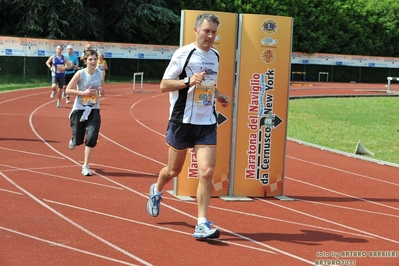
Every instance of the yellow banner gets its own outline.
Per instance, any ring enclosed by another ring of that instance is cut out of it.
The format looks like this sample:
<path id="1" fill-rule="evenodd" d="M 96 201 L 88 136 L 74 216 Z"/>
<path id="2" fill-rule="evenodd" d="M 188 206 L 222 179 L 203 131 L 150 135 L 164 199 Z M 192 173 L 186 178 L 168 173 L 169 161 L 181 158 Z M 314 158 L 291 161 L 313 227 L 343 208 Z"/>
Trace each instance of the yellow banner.
<path id="1" fill-rule="evenodd" d="M 238 85 L 236 90 L 237 118 L 236 127 L 235 154 L 234 169 L 233 196 L 248 196 L 261 197 L 282 195 L 285 156 L 290 70 L 290 63 L 292 36 L 293 18 L 264 15 L 240 14 L 239 40 Z"/>
<path id="2" fill-rule="evenodd" d="M 220 53 L 220 60 L 217 87 L 218 90 L 233 99 L 235 64 L 237 21 L 237 14 L 232 13 L 192 10 L 183 10 L 181 16 L 182 20 L 181 41 L 181 45 L 185 45 L 195 41 L 194 26 L 197 16 L 203 13 L 211 13 L 219 17 L 221 24 L 220 24 L 214 46 Z M 217 102 L 216 110 L 218 114 L 217 153 L 216 167 L 214 174 L 213 191 L 212 196 L 223 196 L 228 195 L 229 183 L 228 185 L 230 163 L 231 143 L 232 109 L 232 104 L 224 108 Z M 193 149 L 188 150 L 186 160 L 181 173 L 175 180 L 174 189 L 175 196 L 196 196 L 196 192 L 198 181 L 198 171 L 195 153 Z"/>

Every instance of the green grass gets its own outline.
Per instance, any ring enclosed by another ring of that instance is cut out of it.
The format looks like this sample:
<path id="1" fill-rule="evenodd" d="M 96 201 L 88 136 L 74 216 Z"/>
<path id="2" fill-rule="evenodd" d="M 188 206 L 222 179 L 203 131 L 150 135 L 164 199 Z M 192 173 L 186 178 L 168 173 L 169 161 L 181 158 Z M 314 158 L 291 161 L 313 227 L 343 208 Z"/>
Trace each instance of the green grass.
<path id="1" fill-rule="evenodd" d="M 0 73 L 1 74 L 0 79 L 0 92 L 3 91 L 17 90 L 18 89 L 33 88 L 46 87 L 46 86 L 50 87 L 50 82 L 51 82 L 49 77 L 35 76 L 37 77 L 29 77 L 25 78 L 25 82 L 22 76 L 12 75 Z"/>
<path id="2" fill-rule="evenodd" d="M 289 105 L 288 132 L 289 137 L 326 147 L 350 153 L 354 153 L 358 140 L 366 148 L 376 155 L 366 157 L 368 157 L 393 163 L 399 163 L 399 99 L 396 97 L 355 97 L 351 98 L 311 98 L 290 100 Z"/>
<path id="3" fill-rule="evenodd" d="M 3 91 L 17 90 L 18 89 L 32 88 L 49 87 L 50 87 L 51 84 L 48 82 L 46 83 L 36 83 L 18 84 L 0 84 L 0 92 Z"/>

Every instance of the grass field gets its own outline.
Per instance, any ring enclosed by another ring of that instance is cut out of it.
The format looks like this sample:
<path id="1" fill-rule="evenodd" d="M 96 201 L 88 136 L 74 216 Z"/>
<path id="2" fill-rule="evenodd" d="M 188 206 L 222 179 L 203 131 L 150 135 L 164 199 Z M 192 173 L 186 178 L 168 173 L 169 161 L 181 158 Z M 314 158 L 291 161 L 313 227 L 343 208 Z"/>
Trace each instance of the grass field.
<path id="1" fill-rule="evenodd" d="M 314 98 L 290 100 L 289 105 L 288 134 L 289 137 L 326 147 L 350 153 L 354 153 L 358 140 L 366 148 L 375 154 L 368 157 L 393 163 L 399 163 L 399 118 L 398 114 L 399 104 L 399 99 L 396 97 L 356 97 L 352 98 Z"/>

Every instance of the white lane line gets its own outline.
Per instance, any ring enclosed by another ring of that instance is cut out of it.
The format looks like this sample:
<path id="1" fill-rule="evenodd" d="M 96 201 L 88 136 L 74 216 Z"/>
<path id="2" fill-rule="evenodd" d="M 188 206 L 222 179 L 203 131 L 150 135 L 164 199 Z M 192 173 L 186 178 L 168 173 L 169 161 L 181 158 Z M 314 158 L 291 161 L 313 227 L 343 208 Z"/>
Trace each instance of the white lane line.
<path id="1" fill-rule="evenodd" d="M 29 238 L 55 246 L 61 247 L 64 248 L 81 253 L 85 254 L 104 259 L 110 261 L 122 264 L 124 265 L 137 266 L 136 264 L 131 264 L 131 263 L 115 259 L 105 256 L 91 252 L 80 249 L 65 245 L 65 244 L 55 242 L 44 239 L 31 235 L 27 234 L 7 228 L 0 226 L 0 230 L 2 230 L 15 234 Z"/>
<path id="2" fill-rule="evenodd" d="M 380 239 L 398 244 L 399 244 L 399 241 L 381 236 L 365 231 L 349 226 L 336 222 L 326 219 L 307 213 L 284 206 L 278 204 L 270 201 L 267 201 L 261 198 L 256 198 L 259 200 L 265 203 L 277 206 L 284 209 L 297 213 L 319 220 L 345 228 L 364 234 Z"/>
<path id="3" fill-rule="evenodd" d="M 7 193 L 12 193 L 23 196 L 23 194 L 22 193 L 9 190 L 3 189 L 0 188 L 0 191 L 9 192 Z"/>
<path id="4" fill-rule="evenodd" d="M 379 215 L 384 216 L 392 217 L 395 218 L 399 218 L 399 215 L 394 215 L 392 214 L 379 212 L 371 211 L 363 209 L 349 207 L 332 204 L 324 203 L 316 201 L 305 200 L 297 198 L 295 198 L 296 201 L 300 201 L 308 203 L 315 205 L 321 205 L 326 206 L 343 209 L 359 212 L 361 212 Z"/>
<path id="5" fill-rule="evenodd" d="M 262 246 L 268 248 L 277 252 L 285 255 L 302 261 L 312 265 L 315 263 L 313 262 L 284 251 L 265 244 L 234 232 L 226 229 L 227 228 L 218 227 L 221 229 L 235 236 L 246 240 L 251 242 Z M 145 128 L 161 136 L 165 136 L 165 135 L 158 132 L 147 126 L 141 122 L 137 119 L 135 117 L 133 113 L 133 108 L 139 103 L 145 100 L 148 100 L 152 98 L 161 96 L 163 94 L 155 96 L 141 100 L 140 100 L 133 104 L 130 111 L 132 116 L 135 120 L 137 122 Z M 165 206 L 173 210 L 182 214 L 194 218 L 192 219 L 196 219 L 196 217 L 192 216 L 172 207 L 166 204 L 162 204 L 162 206 Z"/>
<path id="6" fill-rule="evenodd" d="M 25 98 L 31 98 L 32 96 L 41 95 L 46 93 L 48 92 L 43 92 L 39 93 L 36 93 L 28 94 L 13 98 L 6 100 L 0 102 L 0 104 L 9 103 L 7 102 L 15 101 Z M 40 89 L 44 89 L 42 88 L 29 88 L 27 89 L 26 90 Z M 3 91 L 5 92 L 0 92 L 1 93 L 13 92 L 11 91 Z M 19 91 L 21 91 L 24 89 L 19 89 Z"/>
<path id="7" fill-rule="evenodd" d="M 149 100 L 153 98 L 163 96 L 161 93 L 160 95 L 156 95 L 151 97 L 140 100 L 136 102 L 131 106 L 130 111 L 131 116 L 133 117 L 135 121 L 145 128 L 152 132 L 164 137 L 165 137 L 165 135 L 159 132 L 154 130 L 151 128 L 147 126 L 136 118 L 133 113 L 133 108 L 138 104 L 145 100 Z"/>
<path id="8" fill-rule="evenodd" d="M 132 150 L 129 148 L 115 141 L 100 133 L 101 136 L 110 142 L 131 153 L 139 156 L 150 161 L 157 163 L 164 166 L 166 165 L 162 162 L 156 160 L 152 158 L 137 152 Z"/>
<path id="9" fill-rule="evenodd" d="M 362 234 L 352 233 L 354 232 L 345 231 L 318 226 L 296 222 L 284 219 L 275 218 L 267 216 L 251 213 L 229 209 L 221 207 L 210 205 L 209 208 L 220 210 L 227 212 L 230 212 L 240 214 L 246 216 L 250 216 L 264 219 L 274 221 L 281 223 L 285 223 L 292 224 L 300 226 L 304 226 L 312 228 L 317 229 L 325 230 L 334 232 L 348 234 L 361 237 L 372 238 L 371 236 Z M 163 199 L 167 199 L 169 200 L 181 202 L 181 200 L 174 197 L 169 197 L 163 196 Z M 194 202 L 187 201 L 186 204 L 191 204 L 196 205 L 196 203 Z"/>
<path id="10" fill-rule="evenodd" d="M 308 186 L 312 186 L 322 190 L 328 191 L 333 193 L 336 194 L 351 198 L 361 201 L 367 202 L 371 204 L 374 204 L 379 206 L 396 210 L 399 210 L 399 208 L 398 208 L 384 204 L 369 200 L 362 198 L 357 197 L 352 195 L 340 192 L 324 187 L 310 183 L 293 178 L 286 176 L 284 177 L 287 179 L 289 179 L 295 182 L 297 182 L 308 185 Z"/>
<path id="11" fill-rule="evenodd" d="M 139 174 L 148 176 L 152 176 L 156 177 L 159 175 L 153 173 L 145 172 L 129 169 L 117 167 L 112 166 L 108 165 L 93 163 L 89 164 L 94 166 L 94 165 L 109 169 L 113 169 L 116 170 L 128 172 L 135 174 Z"/>
<path id="12" fill-rule="evenodd" d="M 43 207 L 47 209 L 57 216 L 61 218 L 63 220 L 71 224 L 85 233 L 91 236 L 101 242 L 129 257 L 144 264 L 148 266 L 153 265 L 148 262 L 134 255 L 123 249 L 104 239 L 90 231 L 84 227 L 65 216 L 49 206 L 29 192 L 17 184 L 7 176 L 4 173 L 0 172 L 0 175 L 6 180 L 39 204 Z"/>
<path id="13" fill-rule="evenodd" d="M 105 187 L 114 189 L 123 190 L 121 187 L 117 186 L 117 187 L 88 181 L 80 179 L 76 179 L 58 175 L 52 174 L 49 173 L 36 171 L 25 168 L 19 168 L 10 166 L 6 166 L 15 169 L 12 171 L 24 171 L 41 175 L 46 176 L 54 177 L 72 181 L 77 182 L 95 185 Z M 1 172 L 5 172 L 7 171 L 3 171 Z M 0 164 L 0 165 L 5 166 L 1 164 Z M 55 167 L 50 167 L 53 168 Z"/>
<path id="14" fill-rule="evenodd" d="M 296 259 L 307 263 L 313 265 L 313 262 L 284 251 L 255 240 L 244 236 L 224 228 L 220 228 L 227 232 L 240 238 L 275 251 L 279 253 Z M 43 139 L 37 132 L 34 128 L 32 121 L 33 114 L 39 109 L 43 107 L 43 106 L 47 104 L 43 104 L 34 110 L 31 115 L 29 121 L 32 130 L 37 137 L 42 140 L 45 145 L 46 145 L 56 153 L 68 159 L 77 164 L 79 164 L 74 160 L 66 156 L 54 148 Z M 140 156 L 148 160 L 158 163 L 162 165 L 167 165 L 163 163 L 141 154 L 130 149 L 120 144 L 101 134 L 105 138 L 116 145 L 127 150 L 132 153 Z M 136 194 L 148 198 L 148 196 L 144 194 L 130 188 L 98 173 L 99 176 Z M 196 220 L 198 218 L 191 215 L 173 207 L 166 204 L 162 205 L 181 214 Z"/>
<path id="15" fill-rule="evenodd" d="M 158 229 L 159 230 L 168 231 L 185 235 L 192 237 L 192 233 L 190 233 L 161 226 L 155 225 L 148 223 L 138 221 L 106 213 L 93 210 L 64 203 L 53 201 L 54 200 L 43 199 L 44 201 L 55 204 L 83 211 L 116 219 L 133 223 Z M 210 241 L 214 241 L 226 243 L 233 245 L 239 246 L 245 248 L 251 249 L 263 252 L 274 254 L 276 254 L 275 252 L 255 247 L 237 243 L 229 241 L 218 239 L 209 239 Z"/>
<path id="16" fill-rule="evenodd" d="M 375 181 L 385 183 L 390 185 L 399 186 L 399 183 L 395 183 L 388 181 L 383 180 L 364 175 L 349 171 L 334 167 L 326 165 L 313 162 L 295 157 L 289 156 L 287 155 L 286 157 L 296 160 L 313 165 L 329 169 L 344 173 L 360 177 L 369 179 Z"/>
<path id="17" fill-rule="evenodd" d="M 0 147 L 0 149 L 6 150 L 8 151 L 21 153 L 26 154 L 37 156 L 48 157 L 46 158 L 60 159 L 64 160 L 64 158 L 59 156 L 54 156 L 48 155 L 37 153 L 30 152 L 26 151 L 19 150 L 6 148 L 4 147 Z"/>

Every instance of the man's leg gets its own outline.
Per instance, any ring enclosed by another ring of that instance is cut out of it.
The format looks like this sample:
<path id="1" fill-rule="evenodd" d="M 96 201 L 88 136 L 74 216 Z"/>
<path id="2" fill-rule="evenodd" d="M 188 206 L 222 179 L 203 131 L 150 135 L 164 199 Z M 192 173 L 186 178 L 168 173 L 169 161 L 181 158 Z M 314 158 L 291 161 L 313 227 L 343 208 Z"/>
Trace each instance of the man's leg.
<path id="1" fill-rule="evenodd" d="M 54 97 L 56 94 L 57 88 L 57 84 L 56 83 L 52 83 L 51 85 L 51 89 L 52 91 L 50 97 L 50 98 L 54 98 Z"/>
<path id="2" fill-rule="evenodd" d="M 215 165 L 216 163 L 216 146 L 196 146 L 195 149 L 197 160 L 198 165 L 199 181 L 197 189 L 198 217 L 207 217 L 207 213 L 212 191 L 212 183 Z"/>
<path id="3" fill-rule="evenodd" d="M 161 170 L 158 177 L 156 188 L 157 191 L 162 192 L 166 184 L 168 183 L 181 172 L 185 159 L 187 150 L 176 150 L 170 147 L 169 146 L 168 157 L 168 165 L 162 169 Z"/>
<path id="4" fill-rule="evenodd" d="M 198 239 L 211 238 L 217 238 L 220 236 L 220 232 L 217 228 L 213 228 L 213 223 L 207 219 L 208 209 L 212 192 L 212 183 L 216 161 L 216 146 L 206 145 L 208 146 L 201 146 L 203 145 L 195 147 L 196 154 L 198 166 L 198 177 L 199 181 L 197 189 L 198 218 L 193 237 Z"/>
<path id="5" fill-rule="evenodd" d="M 159 174 L 158 178 L 157 183 L 152 184 L 150 187 L 150 193 L 149 199 L 147 203 L 147 211 L 151 216 L 156 217 L 159 215 L 160 203 L 162 199 L 162 192 L 165 186 L 169 182 L 180 173 L 185 160 L 186 154 L 186 150 L 179 151 L 169 147 L 168 164 L 166 167 L 162 168 Z"/>

